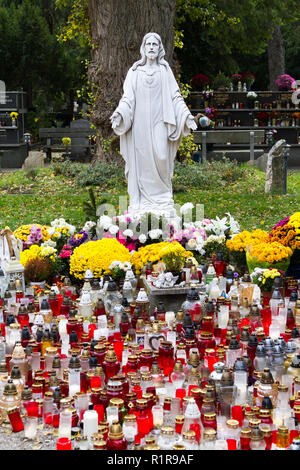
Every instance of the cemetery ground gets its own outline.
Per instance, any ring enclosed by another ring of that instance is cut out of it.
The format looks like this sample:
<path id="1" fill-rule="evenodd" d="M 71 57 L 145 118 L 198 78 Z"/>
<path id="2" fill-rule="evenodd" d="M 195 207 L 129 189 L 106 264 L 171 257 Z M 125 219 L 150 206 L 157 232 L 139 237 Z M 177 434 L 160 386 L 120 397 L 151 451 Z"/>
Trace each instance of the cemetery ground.
<path id="1" fill-rule="evenodd" d="M 106 202 L 114 205 L 118 214 L 118 198 L 127 194 L 127 185 L 123 175 L 123 168 L 117 168 L 113 172 L 107 165 L 102 168 L 101 164 L 93 169 L 89 165 L 67 162 L 55 163 L 45 168 L 0 172 L 0 227 L 8 226 L 14 231 L 19 225 L 36 223 L 45 224 L 58 217 L 63 217 L 69 222 L 79 227 L 87 220 L 91 220 L 91 215 L 87 216 L 84 209 L 84 202 L 90 202 L 89 188 L 92 187 L 97 203 Z M 222 217 L 228 212 L 240 223 L 241 229 L 251 230 L 257 228 L 269 230 L 279 221 L 300 208 L 300 171 L 288 170 L 287 195 L 264 194 L 265 173 L 255 168 L 242 164 L 237 165 L 226 162 L 216 162 L 204 166 L 176 164 L 173 185 L 175 202 L 181 205 L 187 202 L 204 205 L 204 216 L 209 218 Z"/>

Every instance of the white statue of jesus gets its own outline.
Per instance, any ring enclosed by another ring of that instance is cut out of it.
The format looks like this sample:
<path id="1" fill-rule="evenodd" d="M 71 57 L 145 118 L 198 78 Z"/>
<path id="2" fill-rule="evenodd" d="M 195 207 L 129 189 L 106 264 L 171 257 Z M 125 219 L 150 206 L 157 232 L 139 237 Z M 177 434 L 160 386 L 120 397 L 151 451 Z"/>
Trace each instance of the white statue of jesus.
<path id="1" fill-rule="evenodd" d="M 124 92 L 117 108 L 110 118 L 115 133 L 120 136 L 120 150 L 125 162 L 125 173 L 128 183 L 128 191 L 130 199 L 129 211 L 170 210 L 174 207 L 171 179 L 173 175 L 175 156 L 183 136 L 187 136 L 191 129 L 195 130 L 197 126 L 194 119 L 184 101 L 170 66 L 164 59 L 165 53 L 161 39 L 159 35 L 151 32 L 144 36 L 140 51 L 142 58 L 129 69 L 123 86 Z"/>

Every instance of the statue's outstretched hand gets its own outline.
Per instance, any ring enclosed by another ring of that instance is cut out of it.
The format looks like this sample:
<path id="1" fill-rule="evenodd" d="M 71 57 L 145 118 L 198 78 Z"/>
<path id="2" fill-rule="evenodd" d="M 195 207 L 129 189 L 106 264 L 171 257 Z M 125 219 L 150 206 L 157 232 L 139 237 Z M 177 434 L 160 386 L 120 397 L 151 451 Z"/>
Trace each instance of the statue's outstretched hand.
<path id="1" fill-rule="evenodd" d="M 194 116 L 190 115 L 187 118 L 186 122 L 186 126 L 190 128 L 192 130 L 196 130 L 197 128 L 197 122 L 196 124 Z"/>
<path id="2" fill-rule="evenodd" d="M 110 119 L 112 125 L 113 130 L 114 129 L 120 125 L 122 117 L 118 112 L 114 112 L 110 118 Z"/>

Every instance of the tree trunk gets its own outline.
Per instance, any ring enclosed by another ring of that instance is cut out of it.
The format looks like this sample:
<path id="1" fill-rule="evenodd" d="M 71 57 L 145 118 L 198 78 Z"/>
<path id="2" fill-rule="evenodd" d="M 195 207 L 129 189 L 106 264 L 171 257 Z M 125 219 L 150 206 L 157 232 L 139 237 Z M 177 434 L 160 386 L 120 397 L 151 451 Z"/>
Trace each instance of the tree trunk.
<path id="1" fill-rule="evenodd" d="M 275 82 L 278 76 L 285 73 L 285 49 L 281 32 L 280 26 L 276 26 L 272 33 L 272 38 L 268 42 L 268 56 L 269 78 L 269 89 L 272 91 L 276 91 L 277 89 Z"/>
<path id="2" fill-rule="evenodd" d="M 91 114 L 91 118 L 99 133 L 94 160 L 109 161 L 122 161 L 118 153 L 119 145 L 119 137 L 115 135 L 111 128 L 111 124 L 109 118 L 117 106 L 122 95 L 123 90 L 122 86 L 128 70 L 140 57 L 140 47 L 145 34 L 152 31 L 157 33 L 161 36 L 166 53 L 166 59 L 172 67 L 172 60 L 174 37 L 173 28 L 176 0 L 88 0 L 89 17 L 91 22 L 92 56 L 89 71 L 89 78 L 95 98 L 95 104 Z"/>

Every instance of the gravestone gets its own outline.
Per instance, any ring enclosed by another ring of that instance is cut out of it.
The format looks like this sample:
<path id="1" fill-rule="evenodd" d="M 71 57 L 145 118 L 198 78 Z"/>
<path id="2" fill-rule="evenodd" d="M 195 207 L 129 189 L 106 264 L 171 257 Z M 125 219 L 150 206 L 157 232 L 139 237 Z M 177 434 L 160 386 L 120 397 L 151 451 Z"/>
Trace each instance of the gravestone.
<path id="1" fill-rule="evenodd" d="M 268 157 L 268 153 L 263 153 L 261 156 L 254 160 L 249 160 L 247 163 L 248 165 L 253 166 L 259 169 L 264 172 L 266 172 L 267 168 Z"/>
<path id="2" fill-rule="evenodd" d="M 40 168 L 45 166 L 45 157 L 46 159 L 44 152 L 40 151 L 31 151 L 28 156 L 24 162 L 22 166 L 22 170 L 33 168 Z"/>
<path id="3" fill-rule="evenodd" d="M 268 154 L 266 174 L 265 193 L 269 193 L 284 194 L 285 190 L 285 168 L 284 149 L 286 145 L 286 141 L 283 139 L 281 139 L 272 147 Z"/>
<path id="4" fill-rule="evenodd" d="M 71 142 L 71 158 L 75 159 L 79 159 L 84 157 L 87 156 L 89 145 L 89 138 L 87 137 L 72 137 Z M 79 119 L 77 120 L 71 121 L 70 126 L 70 128 L 75 129 L 77 128 L 84 129 L 82 128 L 91 129 L 91 123 L 87 120 L 83 119 Z"/>

